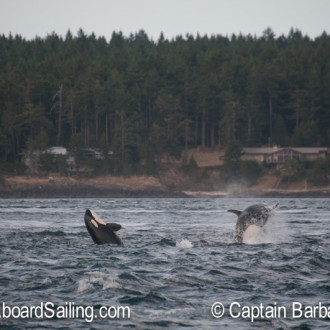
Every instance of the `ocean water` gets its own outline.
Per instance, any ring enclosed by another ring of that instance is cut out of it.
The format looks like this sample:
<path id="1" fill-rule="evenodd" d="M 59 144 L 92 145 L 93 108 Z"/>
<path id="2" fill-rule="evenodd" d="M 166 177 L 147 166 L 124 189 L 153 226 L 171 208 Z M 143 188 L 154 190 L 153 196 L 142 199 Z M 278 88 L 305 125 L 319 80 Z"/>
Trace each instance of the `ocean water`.
<path id="1" fill-rule="evenodd" d="M 0 328 L 72 328 L 79 329 L 134 328 L 141 329 L 178 328 L 215 329 L 227 327 L 231 329 L 330 329 L 330 204 L 328 199 L 282 199 L 188 198 L 184 199 L 0 199 Z M 233 243 L 233 233 L 237 217 L 227 209 L 243 209 L 252 204 L 260 202 L 270 204 L 280 203 L 264 230 L 246 244 Z M 106 222 L 117 222 L 123 226 L 118 233 L 125 246 L 95 245 L 85 228 L 84 215 L 86 208 L 92 209 Z"/>

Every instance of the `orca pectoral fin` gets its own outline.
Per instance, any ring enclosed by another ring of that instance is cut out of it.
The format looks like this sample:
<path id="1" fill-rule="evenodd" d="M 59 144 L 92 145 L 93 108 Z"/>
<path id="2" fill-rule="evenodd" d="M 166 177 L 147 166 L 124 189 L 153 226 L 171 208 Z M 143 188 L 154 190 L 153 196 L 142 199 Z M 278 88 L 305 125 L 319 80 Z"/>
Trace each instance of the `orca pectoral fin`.
<path id="1" fill-rule="evenodd" d="M 235 214 L 239 217 L 241 215 L 242 211 L 231 209 L 227 211 L 230 212 L 231 212 Z"/>
<path id="2" fill-rule="evenodd" d="M 106 226 L 113 231 L 119 231 L 122 227 L 120 224 L 112 223 L 107 223 Z"/>

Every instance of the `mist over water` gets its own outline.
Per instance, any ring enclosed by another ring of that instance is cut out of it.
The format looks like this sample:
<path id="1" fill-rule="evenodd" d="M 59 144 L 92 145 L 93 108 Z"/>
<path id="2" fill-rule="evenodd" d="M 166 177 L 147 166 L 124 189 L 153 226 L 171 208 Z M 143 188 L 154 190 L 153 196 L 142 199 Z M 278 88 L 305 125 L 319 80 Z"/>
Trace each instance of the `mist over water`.
<path id="1" fill-rule="evenodd" d="M 227 327 L 232 328 L 256 328 L 260 329 L 299 328 L 326 329 L 329 325 L 329 319 L 291 318 L 289 312 L 286 318 L 263 319 L 251 321 L 242 317 L 234 318 L 229 315 L 228 308 L 235 301 L 243 305 L 284 305 L 289 311 L 294 301 L 300 302 L 305 306 L 323 304 L 329 305 L 329 288 L 330 265 L 329 252 L 330 234 L 329 230 L 330 204 L 328 199 L 273 199 L 196 198 L 192 199 L 25 199 L 0 200 L 0 283 L 1 301 L 11 306 L 34 305 L 49 301 L 58 306 L 72 301 L 76 305 L 93 306 L 98 309 L 102 306 L 131 306 L 131 319 L 94 319 L 91 324 L 82 319 L 0 319 L 0 325 L 16 328 L 25 327 L 122 328 L 192 327 L 202 329 Z M 264 228 L 251 234 L 249 244 L 237 244 L 232 241 L 237 216 L 226 211 L 232 208 L 242 210 L 255 203 L 275 204 L 280 203 Z M 116 222 L 123 226 L 118 233 L 125 246 L 95 245 L 85 227 L 83 218 L 86 208 L 92 209 L 106 222 Z M 217 319 L 211 315 L 211 305 L 216 302 L 222 302 L 226 309 L 224 317 Z"/>

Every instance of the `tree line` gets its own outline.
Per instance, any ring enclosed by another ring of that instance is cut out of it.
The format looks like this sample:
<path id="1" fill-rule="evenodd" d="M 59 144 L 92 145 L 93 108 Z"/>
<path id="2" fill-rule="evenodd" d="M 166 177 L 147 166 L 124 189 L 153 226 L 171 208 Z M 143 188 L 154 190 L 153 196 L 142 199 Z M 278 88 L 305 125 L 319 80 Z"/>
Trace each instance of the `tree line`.
<path id="1" fill-rule="evenodd" d="M 114 32 L 108 42 L 105 38 L 86 34 L 81 28 L 75 37 L 70 31 L 63 37 L 53 33 L 44 38 L 26 40 L 18 35 L 0 36 L 0 161 L 10 163 L 16 162 L 22 153 L 28 150 L 41 150 L 54 145 L 61 145 L 77 152 L 83 148 L 91 147 L 101 149 L 106 156 L 110 149 L 113 153 L 112 170 L 119 172 L 126 170 L 133 171 L 138 167 L 150 168 L 156 158 L 164 153 L 179 156 L 184 149 L 197 146 L 204 147 L 226 146 L 236 140 L 244 146 L 278 145 L 283 146 L 329 146 L 330 138 L 330 36 L 325 32 L 313 40 L 293 28 L 286 36 L 276 36 L 269 27 L 261 37 L 247 35 L 181 36 L 168 40 L 161 34 L 157 41 L 152 40 L 143 30 L 126 37 L 120 32 Z"/>

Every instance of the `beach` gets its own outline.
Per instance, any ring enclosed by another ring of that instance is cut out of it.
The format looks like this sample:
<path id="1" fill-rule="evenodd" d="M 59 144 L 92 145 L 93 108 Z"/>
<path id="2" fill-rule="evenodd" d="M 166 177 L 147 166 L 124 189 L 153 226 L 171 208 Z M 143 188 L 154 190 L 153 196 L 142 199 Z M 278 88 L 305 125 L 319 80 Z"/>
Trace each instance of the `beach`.
<path id="1" fill-rule="evenodd" d="M 283 197 L 302 198 L 309 198 L 318 197 L 325 198 L 330 197 L 330 187 L 308 187 L 302 183 L 276 187 L 274 185 L 274 180 L 264 178 L 262 182 L 257 185 L 251 187 L 247 187 L 242 185 L 230 185 L 223 189 L 211 189 L 203 190 L 185 189 L 178 186 L 169 186 L 157 177 L 151 176 L 138 176 L 124 177 L 106 176 L 91 178 L 87 178 L 76 176 L 71 177 L 57 176 L 40 177 L 18 176 L 7 176 L 0 185 L 0 198 L 118 198 L 157 197 L 161 198 L 190 197 L 268 197 L 279 198 Z"/>

